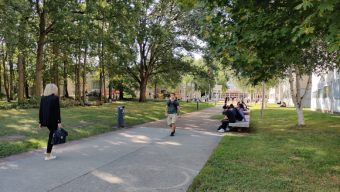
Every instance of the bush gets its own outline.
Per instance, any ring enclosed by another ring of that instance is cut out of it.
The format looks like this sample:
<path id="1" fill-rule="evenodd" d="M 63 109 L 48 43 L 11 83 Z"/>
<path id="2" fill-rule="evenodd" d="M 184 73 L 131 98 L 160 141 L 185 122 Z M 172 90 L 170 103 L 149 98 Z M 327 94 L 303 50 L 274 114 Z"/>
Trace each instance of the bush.
<path id="1" fill-rule="evenodd" d="M 13 104 L 15 103 L 3 102 L 5 103 L 0 103 L 0 110 L 6 110 L 14 108 Z"/>
<path id="2" fill-rule="evenodd" d="M 34 96 L 28 99 L 25 99 L 21 101 L 15 102 L 1 102 L 0 105 L 0 110 L 19 109 L 23 109 L 38 108 L 40 107 L 40 103 L 41 97 L 38 97 Z M 68 98 L 62 97 L 60 100 L 60 107 L 63 108 L 78 106 L 79 106 L 82 104 L 78 101 L 76 101 L 72 98 Z"/>
<path id="3" fill-rule="evenodd" d="M 77 106 L 81 105 L 79 104 L 81 103 L 71 98 L 62 98 L 61 100 L 60 107 L 65 108 L 70 107 Z"/>
<path id="4" fill-rule="evenodd" d="M 24 109 L 33 108 L 39 108 L 40 104 L 41 97 L 34 96 L 32 97 L 31 98 L 20 101 L 16 102 L 18 103 L 13 103 L 13 108 L 20 108 Z"/>

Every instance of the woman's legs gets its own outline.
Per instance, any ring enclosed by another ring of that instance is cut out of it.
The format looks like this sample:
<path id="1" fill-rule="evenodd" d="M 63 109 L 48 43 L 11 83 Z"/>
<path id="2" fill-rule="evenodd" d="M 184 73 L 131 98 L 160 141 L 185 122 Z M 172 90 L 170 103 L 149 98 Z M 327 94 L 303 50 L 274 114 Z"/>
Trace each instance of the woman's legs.
<path id="1" fill-rule="evenodd" d="M 46 153 L 49 154 L 51 153 L 53 146 L 53 144 L 51 144 L 53 136 L 54 130 L 49 128 L 49 132 L 50 130 L 49 135 L 47 146 L 47 150 Z"/>
<path id="2" fill-rule="evenodd" d="M 55 157 L 56 156 L 51 156 L 51 154 L 53 146 L 52 141 L 54 132 L 57 128 L 58 126 L 56 125 L 54 126 L 48 126 L 49 132 L 49 139 L 48 137 L 47 147 L 45 159 L 46 160 L 54 159 Z"/>

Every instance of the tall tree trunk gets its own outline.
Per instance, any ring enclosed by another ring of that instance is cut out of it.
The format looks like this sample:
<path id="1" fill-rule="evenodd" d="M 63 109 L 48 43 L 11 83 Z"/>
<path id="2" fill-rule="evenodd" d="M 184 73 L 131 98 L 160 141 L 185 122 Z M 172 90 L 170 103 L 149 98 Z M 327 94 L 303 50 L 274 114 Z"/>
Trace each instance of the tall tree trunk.
<path id="1" fill-rule="evenodd" d="M 80 80 L 80 76 L 81 60 L 81 48 L 79 47 L 78 61 L 77 68 L 77 91 L 78 101 L 81 101 L 81 91 L 80 84 L 81 86 Z"/>
<path id="2" fill-rule="evenodd" d="M 11 56 L 9 58 L 9 68 L 10 72 L 9 70 L 10 75 L 9 86 L 10 100 L 13 100 L 14 98 L 14 76 L 13 61 L 13 56 L 11 53 Z"/>
<path id="3" fill-rule="evenodd" d="M 64 97 L 68 98 L 69 97 L 68 88 L 68 74 L 67 76 L 68 72 L 67 70 L 68 66 L 68 63 L 66 54 L 64 52 L 63 59 L 63 64 L 64 62 L 63 71 L 63 82 L 64 80 L 63 89 L 63 93 Z"/>
<path id="4" fill-rule="evenodd" d="M 298 126 L 302 126 L 305 125 L 304 117 L 303 112 L 303 105 L 302 103 L 304 98 L 306 94 L 309 90 L 311 86 L 312 75 L 309 75 L 305 90 L 305 91 L 302 95 L 301 92 L 301 75 L 299 70 L 296 66 L 294 73 L 291 68 L 289 72 L 289 75 L 290 73 L 289 79 L 291 96 L 296 110 L 297 116 Z M 294 77 L 295 74 L 295 79 Z M 294 87 L 295 84 L 295 89 Z"/>
<path id="5" fill-rule="evenodd" d="M 157 97 L 157 81 L 155 81 L 154 92 L 154 99 L 158 98 Z"/>
<path id="6" fill-rule="evenodd" d="M 83 79 L 82 88 L 83 86 L 82 92 L 83 98 L 83 102 L 85 105 L 86 92 L 85 94 L 86 90 L 86 73 L 87 57 L 87 46 L 86 44 L 84 55 L 83 71 L 82 74 L 83 76 L 82 81 Z"/>
<path id="7" fill-rule="evenodd" d="M 75 92 L 74 90 L 75 95 L 75 99 L 77 102 L 77 89 L 78 91 L 77 87 L 78 83 L 77 82 L 77 67 L 78 59 L 78 55 L 76 55 L 76 60 L 74 64 L 74 88 Z"/>
<path id="8" fill-rule="evenodd" d="M 35 6 L 37 13 L 39 17 L 39 35 L 37 45 L 37 53 L 35 77 L 35 90 L 34 92 L 35 96 L 40 96 L 45 82 L 43 82 L 43 76 L 42 71 L 44 63 L 43 64 L 44 49 L 45 41 L 48 34 L 53 31 L 55 22 L 52 21 L 50 25 L 46 27 L 48 15 L 47 17 L 48 12 L 45 7 L 44 9 L 45 0 L 35 0 Z"/>
<path id="9" fill-rule="evenodd" d="M 99 87 L 99 91 L 98 100 L 101 101 L 102 99 L 102 71 L 100 68 L 100 72 Z"/>
<path id="10" fill-rule="evenodd" d="M 263 118 L 264 103 L 265 93 L 265 84 L 266 83 L 262 82 L 262 96 L 261 111 L 261 118 Z"/>
<path id="11" fill-rule="evenodd" d="M 120 82 L 118 87 L 119 91 L 119 100 L 123 100 L 124 98 L 124 89 L 123 84 L 124 83 Z"/>
<path id="12" fill-rule="evenodd" d="M 146 93 L 147 81 L 146 79 L 142 79 L 141 82 L 140 87 L 140 91 L 139 102 L 145 102 L 146 100 Z"/>
<path id="13" fill-rule="evenodd" d="M 29 87 L 26 77 L 25 80 L 25 96 L 28 100 L 30 98 L 29 91 Z"/>
<path id="14" fill-rule="evenodd" d="M 45 26 L 46 28 L 46 12 L 47 11 L 43 10 L 42 11 L 39 15 L 39 36 L 37 44 L 37 57 L 36 61 L 35 80 L 35 96 L 40 96 L 43 88 L 42 83 L 42 76 L 43 60 L 44 44 L 45 46 L 46 31 Z"/>
<path id="15" fill-rule="evenodd" d="M 2 98 L 2 67 L 0 64 L 0 101 Z"/>
<path id="16" fill-rule="evenodd" d="M 26 70 L 26 57 L 28 56 L 24 55 L 23 59 L 23 63 L 24 77 L 24 88 L 25 98 L 27 99 L 31 98 L 29 96 L 29 87 L 27 79 Z"/>
<path id="17" fill-rule="evenodd" d="M 59 66 L 58 68 L 59 60 L 59 48 L 57 44 L 53 44 L 52 47 L 53 54 L 54 56 L 52 66 L 52 81 L 58 88 L 58 96 L 60 96 L 60 90 L 59 73 Z"/>
<path id="18" fill-rule="evenodd" d="M 102 68 L 103 74 L 102 76 L 103 80 L 103 85 L 104 97 L 104 101 L 106 104 L 107 100 L 106 85 L 105 71 L 105 67 L 104 66 L 106 65 L 103 64 L 102 66 L 103 70 Z"/>
<path id="19" fill-rule="evenodd" d="M 101 83 L 101 88 L 100 88 L 103 93 L 102 93 L 104 97 L 104 102 L 108 102 L 106 100 L 106 90 L 105 75 L 105 71 L 104 56 L 104 44 L 102 41 L 101 54 L 101 75 L 102 73 L 101 78 L 102 85 Z"/>
<path id="20" fill-rule="evenodd" d="M 102 67 L 103 63 L 103 46 L 102 41 L 100 45 L 99 43 L 99 51 L 100 55 L 99 60 L 100 58 L 99 63 L 100 70 L 99 89 L 99 93 L 98 100 L 101 101 L 102 99 L 102 91 L 103 75 Z"/>
<path id="21" fill-rule="evenodd" d="M 75 99 L 76 101 L 80 101 L 80 75 L 79 71 L 80 61 L 81 54 L 80 52 L 80 48 L 79 51 L 76 57 L 77 59 L 76 58 L 75 69 Z"/>
<path id="22" fill-rule="evenodd" d="M 21 53 L 19 53 L 18 58 L 18 71 L 19 75 L 18 82 L 18 101 L 20 104 L 23 100 L 24 102 L 24 93 L 25 81 L 24 74 L 25 76 L 24 67 L 24 61 L 23 54 Z"/>
<path id="23" fill-rule="evenodd" d="M 10 102 L 10 95 L 9 93 L 8 78 L 6 64 L 7 56 L 7 52 L 5 52 L 4 44 L 2 44 L 3 60 L 3 70 L 4 86 L 6 94 L 7 101 Z"/>
<path id="24" fill-rule="evenodd" d="M 109 83 L 109 100 L 113 101 L 112 100 L 112 93 L 113 85 L 111 84 L 113 84 L 111 80 Z"/>

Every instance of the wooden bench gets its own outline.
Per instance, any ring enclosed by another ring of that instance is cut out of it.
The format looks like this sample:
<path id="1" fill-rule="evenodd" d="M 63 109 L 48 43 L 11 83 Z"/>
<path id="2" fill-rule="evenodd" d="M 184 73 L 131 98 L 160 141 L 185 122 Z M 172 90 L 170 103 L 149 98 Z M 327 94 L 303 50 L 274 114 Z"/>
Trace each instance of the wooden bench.
<path id="1" fill-rule="evenodd" d="M 238 131 L 241 131 L 249 128 L 250 124 L 250 117 L 249 115 L 245 115 L 246 121 L 237 121 L 234 123 L 229 123 L 229 125 L 227 126 L 234 128 L 238 128 Z"/>

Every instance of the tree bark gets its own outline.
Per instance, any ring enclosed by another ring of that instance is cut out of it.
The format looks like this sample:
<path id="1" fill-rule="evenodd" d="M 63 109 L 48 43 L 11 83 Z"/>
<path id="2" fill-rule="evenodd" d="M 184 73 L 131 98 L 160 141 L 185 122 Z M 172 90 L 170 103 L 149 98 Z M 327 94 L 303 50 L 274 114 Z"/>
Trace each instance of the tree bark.
<path id="1" fill-rule="evenodd" d="M 0 64 L 0 101 L 2 98 L 2 67 Z M 4 54 L 4 53 L 3 52 L 3 54 Z"/>
<path id="2" fill-rule="evenodd" d="M 66 54 L 64 52 L 63 63 L 64 63 L 63 70 L 63 82 L 64 80 L 63 91 L 64 97 L 68 98 L 69 97 L 68 88 L 68 74 L 67 76 L 68 72 L 67 70 L 68 66 L 68 63 Z"/>
<path id="3" fill-rule="evenodd" d="M 0 101 L 2 98 L 2 67 L 0 63 Z M 6 59 L 4 57 L 3 56 L 2 60 Z M 5 54 L 3 51 L 2 54 Z"/>
<path id="4" fill-rule="evenodd" d="M 139 102 L 145 102 L 146 100 L 146 93 L 147 81 L 144 79 L 142 79 L 140 86 L 140 91 Z"/>
<path id="5" fill-rule="evenodd" d="M 304 119 L 303 113 L 301 91 L 301 75 L 298 68 L 296 66 L 295 71 L 296 78 L 295 79 L 296 87 L 295 98 L 296 96 L 295 102 L 296 100 L 295 107 L 297 112 L 298 124 L 300 126 L 304 125 L 305 124 Z"/>
<path id="6" fill-rule="evenodd" d="M 79 68 L 80 64 L 81 54 L 80 47 L 79 50 L 76 61 L 75 66 L 75 99 L 76 101 L 80 101 L 80 77 Z"/>
<path id="7" fill-rule="evenodd" d="M 28 100 L 30 98 L 29 91 L 29 87 L 26 77 L 25 78 L 25 96 Z M 26 75 L 25 74 L 25 76 L 26 76 Z"/>
<path id="8" fill-rule="evenodd" d="M 104 63 L 102 66 L 103 70 L 102 68 L 103 73 L 102 78 L 103 76 L 103 85 L 104 97 L 104 101 L 106 104 L 107 100 L 106 85 L 105 70 Z"/>
<path id="9" fill-rule="evenodd" d="M 112 91 L 113 87 L 112 84 L 113 84 L 111 80 L 109 83 L 109 100 L 113 101 L 112 100 Z"/>
<path id="10" fill-rule="evenodd" d="M 24 78 L 24 86 L 25 98 L 28 99 L 30 98 L 29 93 L 29 87 L 27 79 L 26 68 L 26 56 L 25 54 L 23 58 L 23 62 Z"/>
<path id="11" fill-rule="evenodd" d="M 263 118 L 264 103 L 265 93 L 265 84 L 266 83 L 262 82 L 262 96 L 261 111 L 261 118 Z"/>
<path id="12" fill-rule="evenodd" d="M 99 93 L 98 100 L 101 101 L 102 99 L 102 89 L 103 73 L 102 69 L 103 61 L 103 48 L 102 41 L 100 45 L 99 43 L 99 51 L 100 55 L 99 60 L 100 73 L 99 82 Z"/>
<path id="13" fill-rule="evenodd" d="M 154 93 L 154 99 L 158 98 L 157 97 L 157 82 L 155 80 Z"/>
<path id="14" fill-rule="evenodd" d="M 41 96 L 42 88 L 43 90 L 42 83 L 42 78 L 43 58 L 43 54 L 46 36 L 46 28 L 45 30 L 46 24 L 46 11 L 43 9 L 41 13 L 39 15 L 39 36 L 37 44 L 37 52 L 36 67 L 35 74 L 36 72 L 35 79 L 35 96 Z"/>
<path id="15" fill-rule="evenodd" d="M 13 61 L 13 57 L 11 53 L 11 56 L 9 58 L 9 71 L 10 69 L 9 74 L 10 72 L 9 76 L 10 74 L 9 81 L 9 88 L 10 100 L 13 100 L 14 98 L 14 76 Z"/>
<path id="16" fill-rule="evenodd" d="M 102 87 L 103 85 L 102 89 L 104 93 L 103 92 L 104 97 L 104 101 L 106 104 L 107 100 L 106 87 L 105 76 L 105 72 L 104 57 L 104 44 L 102 41 L 102 53 L 101 51 L 102 55 L 102 59 L 101 64 L 102 62 L 101 68 L 102 66 Z"/>
<path id="17" fill-rule="evenodd" d="M 139 102 L 145 102 L 146 100 L 146 88 L 148 79 L 147 72 L 148 71 L 147 66 L 147 57 L 145 47 L 146 47 L 146 43 L 142 42 L 144 43 L 139 43 L 140 55 L 139 72 L 140 80 L 140 91 Z"/>
<path id="18" fill-rule="evenodd" d="M 5 49 L 3 44 L 2 43 L 3 57 L 3 70 L 4 86 L 6 94 L 7 101 L 10 102 L 10 95 L 9 93 L 8 78 L 6 64 L 7 56 L 7 52 L 5 52 Z"/>
<path id="19" fill-rule="evenodd" d="M 19 75 L 18 82 L 18 101 L 20 104 L 23 100 L 24 102 L 24 93 L 25 81 L 24 74 L 25 76 L 24 67 L 24 59 L 22 54 L 21 52 L 18 56 L 18 71 Z"/>
<path id="20" fill-rule="evenodd" d="M 119 91 L 119 100 L 123 100 L 124 98 L 124 88 L 122 82 L 120 82 L 118 87 Z"/>
<path id="21" fill-rule="evenodd" d="M 82 90 L 83 102 L 85 105 L 86 92 L 85 94 L 86 90 L 86 73 L 87 57 L 87 46 L 86 44 L 84 55 L 83 71 L 82 73 L 83 77 L 82 79 L 83 81 L 82 85 L 83 89 Z"/>
<path id="22" fill-rule="evenodd" d="M 53 48 L 52 46 L 54 58 L 52 66 L 52 81 L 58 88 L 58 96 L 60 96 L 60 89 L 59 74 L 59 70 L 58 66 L 59 60 L 59 49 L 58 45 L 54 44 L 53 43 Z"/>
<path id="23" fill-rule="evenodd" d="M 305 125 L 304 117 L 303 112 L 303 107 L 302 103 L 304 98 L 306 94 L 309 90 L 311 86 L 312 75 L 309 75 L 305 90 L 304 94 L 301 97 L 301 75 L 299 70 L 296 66 L 294 73 L 291 68 L 289 72 L 289 79 L 291 96 L 296 110 L 297 116 L 298 126 L 302 126 Z M 295 79 L 294 77 L 295 74 Z M 295 84 L 295 88 L 294 86 Z"/>

